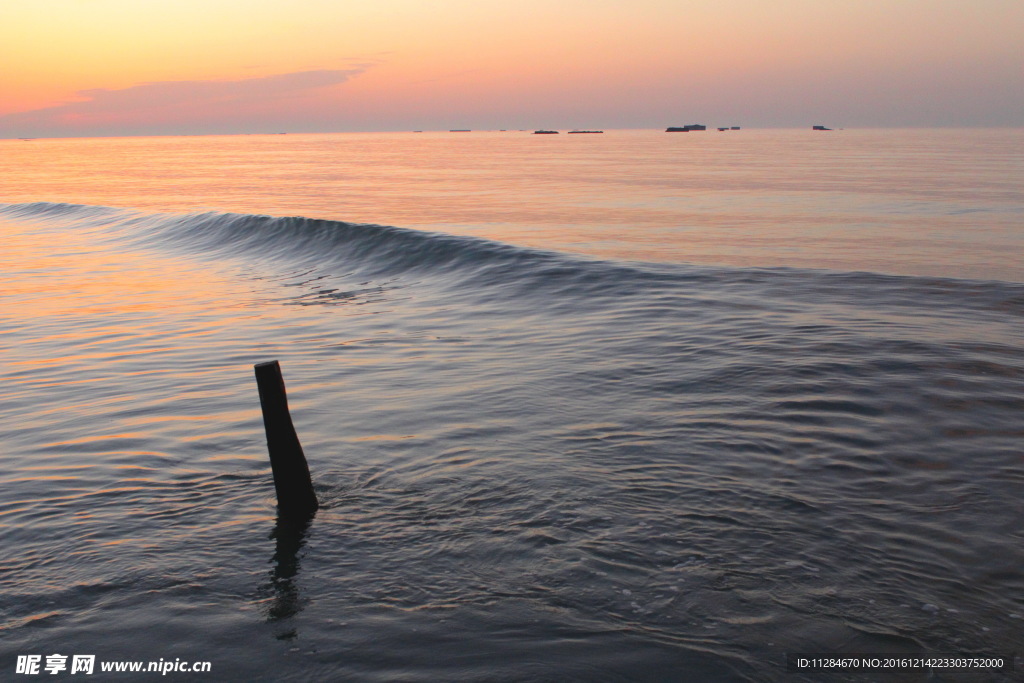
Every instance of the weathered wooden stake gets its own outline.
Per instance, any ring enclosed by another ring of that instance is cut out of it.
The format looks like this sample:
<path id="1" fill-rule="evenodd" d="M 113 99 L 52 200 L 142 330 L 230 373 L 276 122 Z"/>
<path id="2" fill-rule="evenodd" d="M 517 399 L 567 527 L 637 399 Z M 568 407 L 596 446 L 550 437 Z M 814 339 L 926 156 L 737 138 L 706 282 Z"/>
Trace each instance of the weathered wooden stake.
<path id="1" fill-rule="evenodd" d="M 299 517 L 312 515 L 319 506 L 312 484 L 307 462 L 293 425 L 288 407 L 284 382 L 279 363 L 275 360 L 254 365 L 278 503 L 279 514 L 288 517 Z"/>

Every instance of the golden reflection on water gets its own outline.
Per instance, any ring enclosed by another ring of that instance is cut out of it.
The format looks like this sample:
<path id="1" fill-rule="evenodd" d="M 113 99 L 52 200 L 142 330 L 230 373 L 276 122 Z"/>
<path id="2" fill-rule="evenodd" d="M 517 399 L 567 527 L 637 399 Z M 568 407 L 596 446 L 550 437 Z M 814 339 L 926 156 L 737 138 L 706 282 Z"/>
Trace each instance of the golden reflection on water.
<path id="1" fill-rule="evenodd" d="M 0 177 L 5 177 L 4 202 L 52 201 L 178 212 L 214 210 L 301 216 L 466 234 L 526 246 L 614 258 L 742 266 L 792 266 L 990 279 L 1024 279 L 1019 261 L 1020 167 L 1013 150 L 1024 134 L 1022 130 L 965 130 L 837 131 L 826 136 L 808 131 L 745 130 L 733 135 L 695 134 L 667 135 L 658 131 L 609 131 L 603 136 L 536 136 L 514 132 L 483 132 L 457 136 L 446 133 L 231 136 L 16 141 L 0 141 Z"/>
<path id="2" fill-rule="evenodd" d="M 161 445 L 192 443 L 203 462 L 216 458 L 228 466 L 256 458 L 253 454 L 209 446 L 238 439 L 237 426 L 251 420 L 256 410 L 244 411 L 234 402 L 217 409 L 224 388 L 203 386 L 207 377 L 216 373 L 226 350 L 210 342 L 211 337 L 245 325 L 254 315 L 247 307 L 249 283 L 228 273 L 171 256 L 123 249 L 110 250 L 89 227 L 55 228 L 44 223 L 0 222 L 5 247 L 0 257 L 4 278 L 4 305 L 0 312 L 0 358 L 7 370 L 0 399 L 26 441 L 27 455 L 9 458 L 7 483 L 28 485 L 35 496 L 52 501 L 77 499 L 83 496 L 134 495 L 159 486 L 165 476 L 192 476 L 203 471 L 183 466 L 181 448 L 160 449 Z M 248 353 L 248 345 L 240 342 L 233 353 Z M 159 472 L 148 466 L 156 461 L 168 469 Z"/>
<path id="3" fill-rule="evenodd" d="M 89 323 L 88 333 L 103 332 L 131 337 L 148 333 L 144 326 L 127 326 L 128 314 L 163 312 L 172 309 L 184 316 L 192 314 L 201 319 L 208 309 L 201 304 L 210 299 L 222 282 L 202 277 L 203 271 L 185 266 L 183 261 L 156 257 L 151 254 L 124 254 L 120 262 L 112 263 L 110 254 L 91 245 L 86 237 L 72 246 L 66 243 L 52 245 L 53 236 L 46 231 L 4 224 L 5 262 L 22 264 L 21 277 L 8 279 L 5 297 L 20 305 L 31 304 L 34 315 L 43 317 L 71 315 L 81 319 L 95 318 L 104 324 Z M 39 340 L 50 341 L 82 336 L 81 329 L 71 332 L 57 328 Z M 109 313 L 119 313 L 116 326 L 110 326 Z M 33 277 L 34 270 L 46 270 L 47 277 Z"/>

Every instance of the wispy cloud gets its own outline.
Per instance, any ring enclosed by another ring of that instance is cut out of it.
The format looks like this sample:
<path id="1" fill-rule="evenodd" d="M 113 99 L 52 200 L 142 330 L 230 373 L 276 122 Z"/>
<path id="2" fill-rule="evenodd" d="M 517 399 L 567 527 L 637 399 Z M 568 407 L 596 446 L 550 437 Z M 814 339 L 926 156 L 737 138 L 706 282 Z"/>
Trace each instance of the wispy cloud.
<path id="1" fill-rule="evenodd" d="M 373 63 L 360 63 L 345 69 L 313 70 L 234 80 L 176 81 L 150 82 L 122 89 L 88 89 L 75 94 L 83 100 L 45 108 L 0 116 L 0 136 L 90 135 L 225 132 L 247 132 L 248 127 L 271 124 L 289 118 L 301 120 L 302 104 L 325 98 L 325 89 L 342 84 L 370 68 Z"/>

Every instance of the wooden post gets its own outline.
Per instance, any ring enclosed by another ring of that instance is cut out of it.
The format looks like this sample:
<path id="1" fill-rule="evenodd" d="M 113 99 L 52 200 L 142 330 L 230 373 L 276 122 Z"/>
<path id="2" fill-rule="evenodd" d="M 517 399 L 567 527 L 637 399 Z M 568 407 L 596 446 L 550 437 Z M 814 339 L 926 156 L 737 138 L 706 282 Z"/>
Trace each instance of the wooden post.
<path id="1" fill-rule="evenodd" d="M 312 515 L 319 506 L 312 484 L 307 462 L 293 425 L 288 407 L 284 382 L 279 363 L 275 360 L 254 365 L 278 503 L 279 513 L 285 517 L 307 517 Z"/>

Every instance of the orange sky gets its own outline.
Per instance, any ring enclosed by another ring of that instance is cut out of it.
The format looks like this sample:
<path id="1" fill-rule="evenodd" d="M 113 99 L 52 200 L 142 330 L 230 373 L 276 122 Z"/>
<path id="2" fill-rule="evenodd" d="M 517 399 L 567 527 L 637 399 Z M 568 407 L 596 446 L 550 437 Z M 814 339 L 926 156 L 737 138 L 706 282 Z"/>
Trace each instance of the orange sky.
<path id="1" fill-rule="evenodd" d="M 648 0 L 502 0 L 376 0 L 368 2 L 325 0 L 182 0 L 155 3 L 136 0 L 5 0 L 0 12 L 0 136 L 87 135 L 475 128 L 592 127 L 658 127 L 696 121 L 751 126 L 800 126 L 822 122 L 838 126 L 1024 125 L 1024 80 L 1019 43 L 1024 31 L 1024 4 L 1018 0 Z"/>

